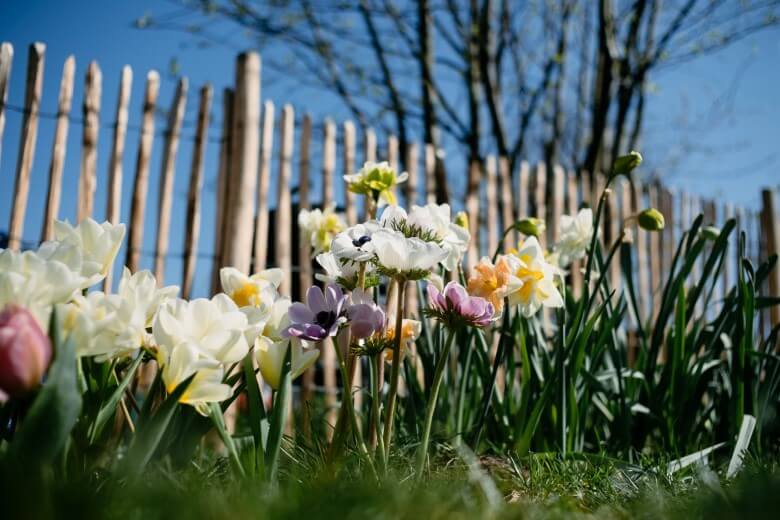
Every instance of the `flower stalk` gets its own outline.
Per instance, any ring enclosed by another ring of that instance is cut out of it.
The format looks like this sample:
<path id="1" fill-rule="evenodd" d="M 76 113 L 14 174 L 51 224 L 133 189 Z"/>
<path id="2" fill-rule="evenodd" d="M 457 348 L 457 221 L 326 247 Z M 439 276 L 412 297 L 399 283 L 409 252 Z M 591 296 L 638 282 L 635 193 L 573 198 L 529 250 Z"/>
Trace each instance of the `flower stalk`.
<path id="1" fill-rule="evenodd" d="M 385 451 L 385 461 L 389 461 L 389 453 L 391 442 L 396 399 L 399 384 L 400 374 L 402 333 L 406 284 L 404 279 L 400 278 L 396 280 L 397 288 L 397 308 L 394 341 L 393 344 L 393 355 L 390 380 L 390 385 L 384 424 L 383 440 Z"/>
<path id="2" fill-rule="evenodd" d="M 422 477 L 427 457 L 433 418 L 445 368 L 446 368 L 452 343 L 457 331 L 456 329 L 451 329 L 436 365 L 427 408 L 423 432 L 422 440 L 418 450 L 416 462 L 416 478 L 418 482 Z"/>

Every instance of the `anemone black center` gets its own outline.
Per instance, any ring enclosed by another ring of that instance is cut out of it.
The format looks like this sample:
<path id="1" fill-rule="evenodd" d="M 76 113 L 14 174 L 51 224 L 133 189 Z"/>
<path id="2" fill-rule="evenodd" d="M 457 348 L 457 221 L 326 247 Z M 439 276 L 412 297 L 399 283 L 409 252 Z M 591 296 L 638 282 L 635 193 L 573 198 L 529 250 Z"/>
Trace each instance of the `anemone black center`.
<path id="1" fill-rule="evenodd" d="M 361 247 L 371 240 L 371 236 L 365 235 L 357 239 L 353 240 L 353 245 L 358 248 Z"/>
<path id="2" fill-rule="evenodd" d="M 333 324 L 336 318 L 335 312 L 330 311 L 321 311 L 316 314 L 316 323 L 326 328 Z"/>

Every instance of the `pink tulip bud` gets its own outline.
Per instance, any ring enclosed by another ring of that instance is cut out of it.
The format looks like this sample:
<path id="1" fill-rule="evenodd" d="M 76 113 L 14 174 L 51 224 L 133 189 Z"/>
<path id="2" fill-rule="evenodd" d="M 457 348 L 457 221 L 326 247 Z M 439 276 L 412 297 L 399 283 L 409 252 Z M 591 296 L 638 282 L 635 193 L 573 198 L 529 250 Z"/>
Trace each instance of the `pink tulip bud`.
<path id="1" fill-rule="evenodd" d="M 0 313 L 0 401 L 4 401 L 10 398 L 22 395 L 38 387 L 49 365 L 52 355 L 52 348 L 48 336 L 44 333 L 31 313 L 24 308 L 14 305 L 7 305 Z"/>

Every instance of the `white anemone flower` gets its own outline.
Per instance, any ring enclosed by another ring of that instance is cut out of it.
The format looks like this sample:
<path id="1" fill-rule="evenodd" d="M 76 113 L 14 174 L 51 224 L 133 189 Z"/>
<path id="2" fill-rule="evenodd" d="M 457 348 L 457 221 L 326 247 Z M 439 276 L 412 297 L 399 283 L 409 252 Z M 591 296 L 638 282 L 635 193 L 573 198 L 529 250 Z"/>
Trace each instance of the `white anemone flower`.
<path id="1" fill-rule="evenodd" d="M 558 257 L 559 266 L 566 267 L 574 261 L 578 260 L 584 257 L 591 242 L 594 233 L 593 220 L 593 214 L 591 208 L 583 208 L 575 216 L 565 215 L 561 215 L 559 230 L 559 239 L 553 248 Z"/>
<path id="2" fill-rule="evenodd" d="M 198 346 L 185 341 L 175 346 L 169 351 L 162 351 L 158 353 L 158 362 L 162 368 L 162 379 L 168 393 L 172 393 L 176 387 L 194 374 L 195 376 L 179 399 L 180 403 L 192 405 L 202 415 L 207 416 L 209 412 L 209 403 L 222 402 L 231 396 L 231 386 L 223 383 L 224 373 L 224 367 L 216 360 L 209 358 L 204 358 Z"/>
<path id="3" fill-rule="evenodd" d="M 422 272 L 428 272 L 447 257 L 448 252 L 435 242 L 427 242 L 415 237 L 407 238 L 403 233 L 386 229 L 381 229 L 372 236 L 376 258 L 380 266 L 390 273 L 405 277 L 419 278 L 423 276 Z"/>
<path id="4" fill-rule="evenodd" d="M 358 274 L 359 268 L 359 263 L 347 261 L 343 263 L 339 261 L 333 252 L 318 254 L 315 259 L 325 272 L 315 274 L 315 278 L 320 281 L 327 283 L 339 283 L 339 280 L 348 281 L 355 281 Z M 367 272 L 370 265 L 369 263 L 367 266 Z"/>
<path id="5" fill-rule="evenodd" d="M 382 212 L 379 223 L 382 227 L 391 228 L 395 225 L 400 224 L 408 220 L 408 214 L 404 208 L 400 206 L 387 206 Z"/>
<path id="6" fill-rule="evenodd" d="M 334 205 L 330 205 L 323 210 L 318 209 L 308 210 L 303 209 L 299 212 L 298 219 L 298 225 L 301 232 L 301 238 L 304 243 L 308 243 L 315 254 L 326 252 L 330 249 L 331 242 L 336 235 L 344 230 L 346 226 L 342 216 L 336 213 Z"/>
<path id="7" fill-rule="evenodd" d="M 530 237 L 522 245 L 516 254 L 506 256 L 510 266 L 511 273 L 507 288 L 507 294 L 510 305 L 518 305 L 523 316 L 529 317 L 536 313 L 541 307 L 560 307 L 564 305 L 563 299 L 555 284 L 555 276 L 560 273 L 559 269 L 546 261 L 543 250 L 535 237 Z"/>
<path id="8" fill-rule="evenodd" d="M 448 271 L 454 270 L 460 262 L 468 247 L 470 236 L 468 230 L 451 221 L 451 210 L 449 204 L 440 204 L 430 203 L 424 206 L 413 206 L 407 219 L 408 223 L 432 234 L 440 240 L 442 246 L 448 253 L 442 264 Z"/>
<path id="9" fill-rule="evenodd" d="M 373 245 L 371 241 L 372 234 L 379 229 L 379 225 L 374 221 L 370 221 L 363 224 L 358 224 L 349 228 L 335 236 L 332 242 L 330 250 L 333 254 L 335 258 L 348 260 L 354 262 L 368 262 L 373 256 Z"/>
<path id="10" fill-rule="evenodd" d="M 225 294 L 218 294 L 210 300 L 206 299 L 197 299 L 189 301 L 178 299 L 167 301 L 159 310 L 152 326 L 154 339 L 160 350 L 164 352 L 163 360 L 169 355 L 178 344 L 186 343 L 196 348 L 202 357 L 216 360 L 224 365 L 240 361 L 247 353 L 249 348 L 245 334 L 250 325 L 245 314 Z"/>
<path id="11" fill-rule="evenodd" d="M 290 324 L 288 313 L 291 302 L 289 298 L 281 298 L 274 303 L 270 316 L 262 333 L 255 342 L 255 355 L 263 378 L 274 390 L 278 389 L 281 383 L 281 374 L 287 350 L 291 347 L 291 378 L 294 379 L 298 377 L 317 360 L 319 353 L 318 349 L 305 348 L 309 344 L 297 338 L 286 338 L 282 336 Z"/>

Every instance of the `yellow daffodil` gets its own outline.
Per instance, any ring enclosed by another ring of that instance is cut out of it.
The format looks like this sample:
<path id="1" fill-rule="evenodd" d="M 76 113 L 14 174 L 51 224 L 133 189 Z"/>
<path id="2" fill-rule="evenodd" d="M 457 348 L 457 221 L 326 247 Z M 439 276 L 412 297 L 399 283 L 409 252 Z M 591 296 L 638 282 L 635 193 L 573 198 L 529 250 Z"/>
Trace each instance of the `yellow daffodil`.
<path id="1" fill-rule="evenodd" d="M 298 223 L 301 234 L 302 241 L 310 245 L 315 255 L 320 253 L 329 251 L 333 238 L 340 233 L 346 228 L 345 222 L 341 216 L 335 212 L 335 206 L 330 206 L 322 210 L 318 209 L 310 210 L 301 210 L 298 216 Z"/>
<path id="2" fill-rule="evenodd" d="M 554 282 L 554 277 L 560 273 L 559 269 L 546 261 L 544 253 L 535 237 L 529 237 L 515 255 L 506 256 L 509 262 L 511 273 L 507 288 L 507 294 L 511 305 L 519 305 L 521 313 L 528 318 L 536 313 L 540 307 L 563 307 L 563 299 Z"/>
<path id="3" fill-rule="evenodd" d="M 483 257 L 474 267 L 468 280 L 467 289 L 470 295 L 482 297 L 489 301 L 493 306 L 497 314 L 503 310 L 503 304 L 511 274 L 511 269 L 509 261 L 506 257 L 502 256 L 497 259 L 495 264 L 487 257 Z"/>
<path id="4" fill-rule="evenodd" d="M 408 176 L 407 171 L 399 174 L 386 162 L 374 163 L 376 162 L 366 162 L 359 172 L 353 174 L 344 176 L 344 180 L 347 182 L 349 191 L 359 194 L 369 195 L 381 205 L 388 204 L 393 206 L 397 205 L 397 200 L 394 193 L 395 186 L 407 180 Z"/>
<path id="5" fill-rule="evenodd" d="M 410 319 L 403 319 L 402 321 L 400 351 L 401 359 L 403 359 L 406 350 L 412 347 L 421 334 L 421 321 Z M 395 317 L 391 317 L 387 320 L 388 325 L 385 331 L 385 336 L 388 343 L 392 342 L 395 338 Z M 393 358 L 393 351 L 391 347 L 384 350 L 386 362 L 392 362 Z"/>

